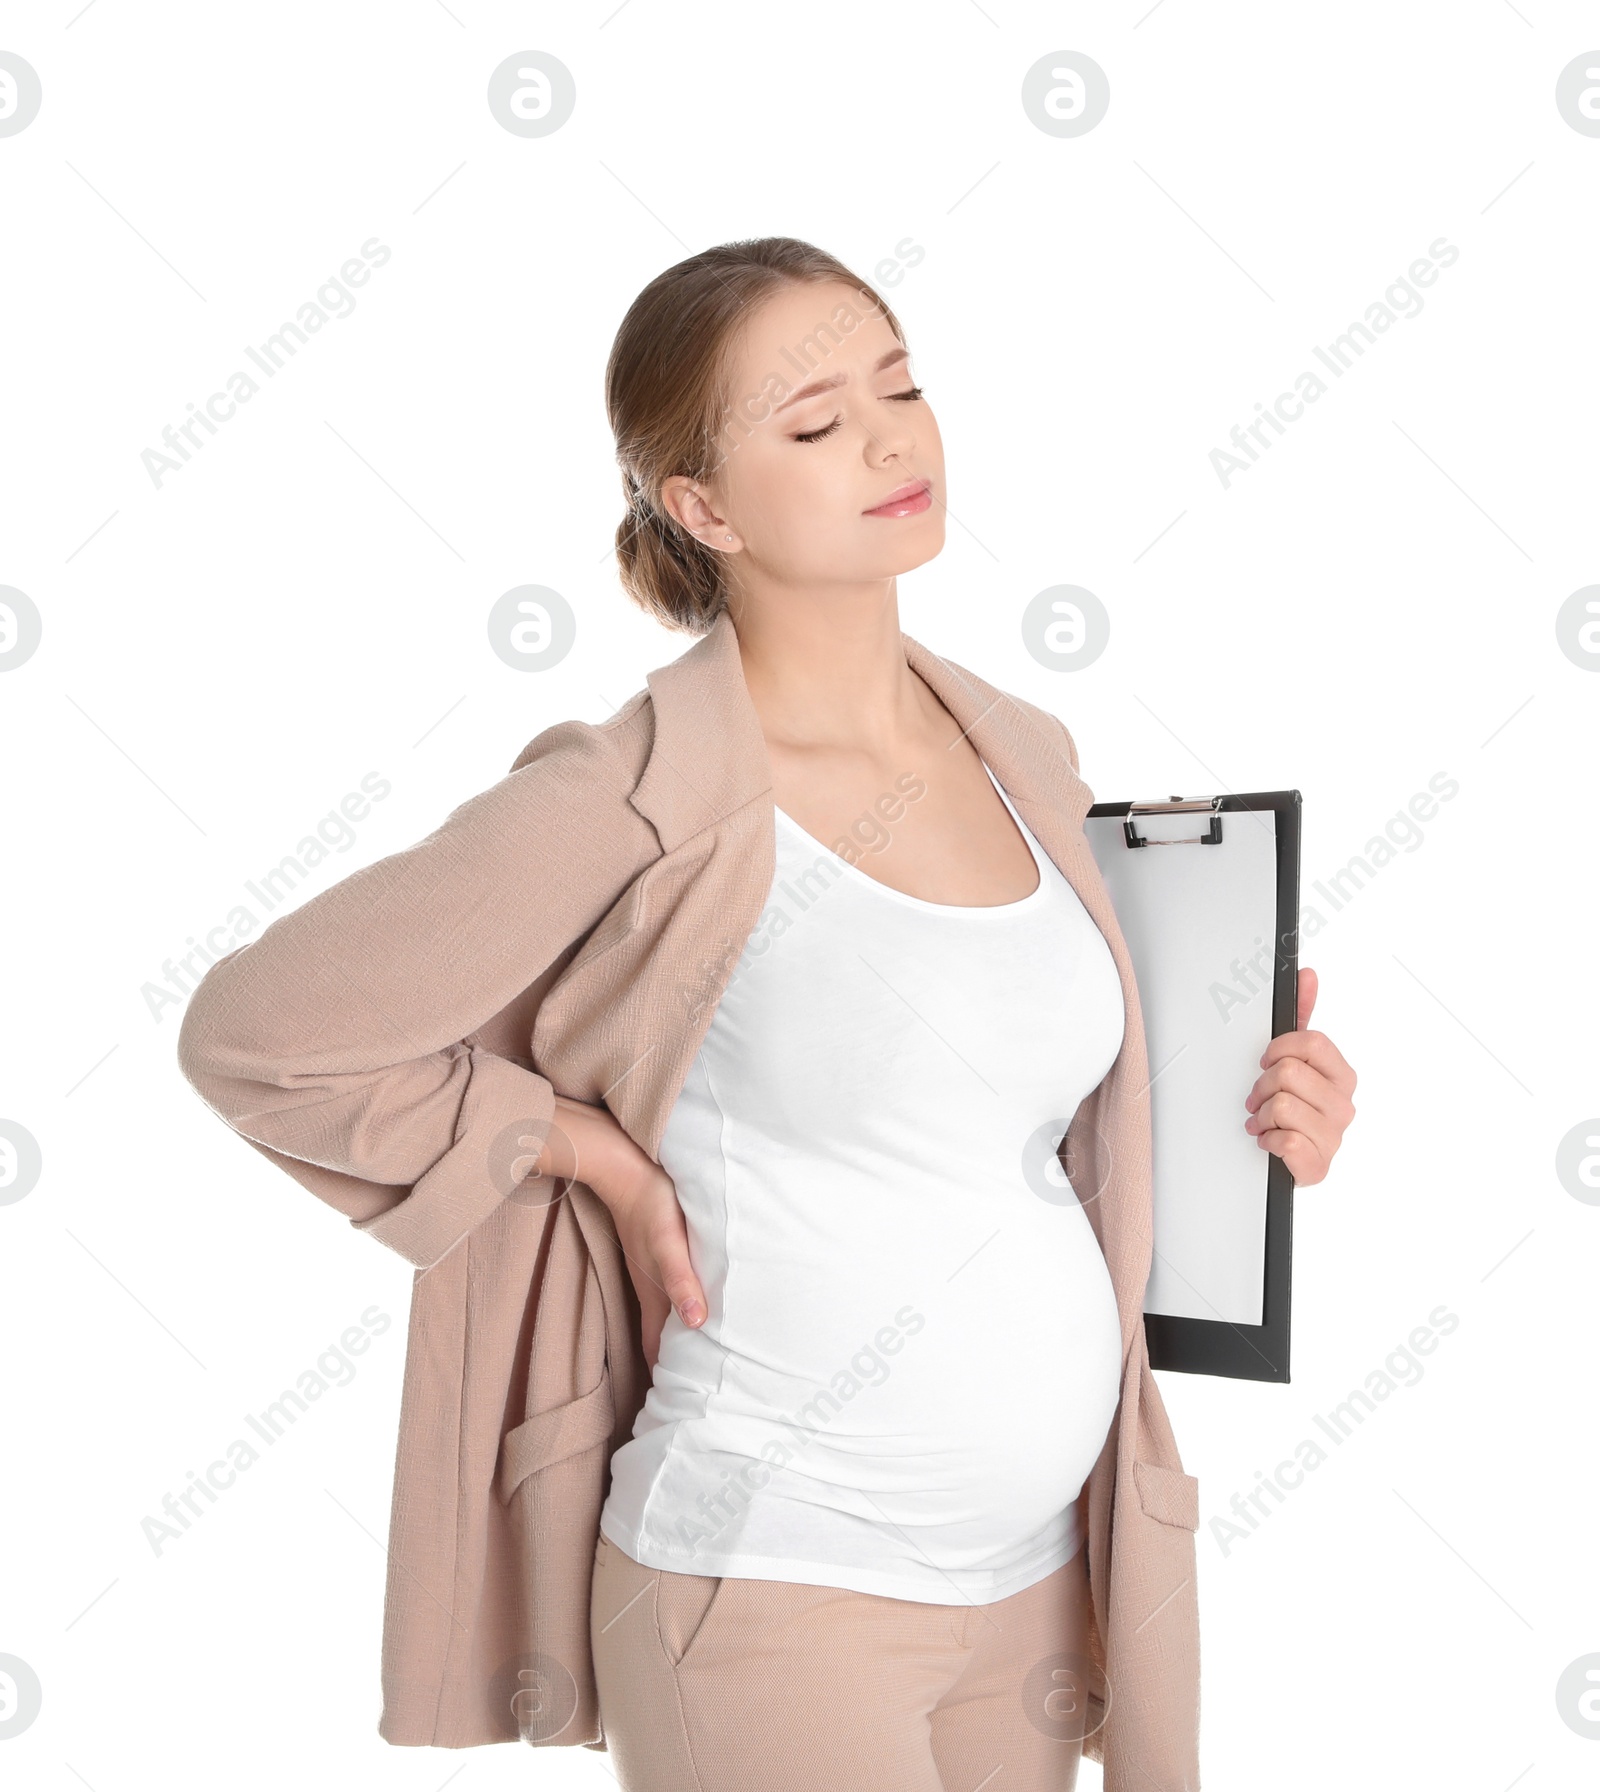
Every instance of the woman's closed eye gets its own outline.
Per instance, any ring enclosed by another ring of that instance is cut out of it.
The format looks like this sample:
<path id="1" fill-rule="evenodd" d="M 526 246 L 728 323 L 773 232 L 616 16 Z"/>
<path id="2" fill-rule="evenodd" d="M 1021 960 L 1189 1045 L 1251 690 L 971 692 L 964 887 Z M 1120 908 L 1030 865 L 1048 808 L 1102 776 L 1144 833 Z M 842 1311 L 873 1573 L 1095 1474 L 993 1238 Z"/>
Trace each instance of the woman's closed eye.
<path id="1" fill-rule="evenodd" d="M 810 442 L 822 439 L 834 433 L 843 419 L 837 416 L 829 425 L 814 431 L 799 433 L 792 438 L 800 442 Z M 915 386 L 906 391 L 887 395 L 889 399 L 901 401 L 913 401 L 921 399 L 925 393 L 920 386 Z"/>

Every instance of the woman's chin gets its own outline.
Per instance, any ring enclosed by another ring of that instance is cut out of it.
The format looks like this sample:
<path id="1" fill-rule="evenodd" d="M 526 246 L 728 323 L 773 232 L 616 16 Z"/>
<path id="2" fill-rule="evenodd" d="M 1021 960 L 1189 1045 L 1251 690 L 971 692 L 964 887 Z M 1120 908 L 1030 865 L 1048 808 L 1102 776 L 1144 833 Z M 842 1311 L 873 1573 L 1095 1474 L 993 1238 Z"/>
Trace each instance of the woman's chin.
<path id="1" fill-rule="evenodd" d="M 897 573 L 909 572 L 933 560 L 945 547 L 945 535 L 941 526 L 935 539 L 918 545 L 899 559 L 896 569 Z"/>

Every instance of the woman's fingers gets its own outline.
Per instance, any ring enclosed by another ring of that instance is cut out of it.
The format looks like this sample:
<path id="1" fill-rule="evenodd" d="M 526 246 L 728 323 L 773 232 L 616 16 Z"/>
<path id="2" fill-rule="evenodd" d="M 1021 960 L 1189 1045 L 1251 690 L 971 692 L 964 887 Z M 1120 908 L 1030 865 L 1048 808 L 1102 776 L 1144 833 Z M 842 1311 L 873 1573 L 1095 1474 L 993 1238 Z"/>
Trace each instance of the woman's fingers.
<path id="1" fill-rule="evenodd" d="M 1337 1147 L 1343 1129 L 1322 1109 L 1290 1091 L 1280 1090 L 1267 1096 L 1245 1124 L 1245 1131 L 1254 1133 L 1260 1143 L 1276 1132 L 1297 1132 L 1313 1143 L 1325 1158 L 1330 1158 Z"/>
<path id="2" fill-rule="evenodd" d="M 707 1311 L 705 1296 L 689 1254 L 686 1223 L 670 1181 L 662 1175 L 660 1184 L 631 1205 L 614 1211 L 618 1232 L 641 1309 L 641 1341 L 648 1366 L 653 1370 L 659 1355 L 660 1340 L 668 1314 L 676 1308 L 684 1324 L 694 1328 L 704 1323 Z"/>
<path id="3" fill-rule="evenodd" d="M 1262 1055 L 1263 1070 L 1270 1070 L 1275 1064 L 1287 1069 L 1297 1065 L 1303 1065 L 1327 1082 L 1339 1096 L 1348 1099 L 1357 1085 L 1357 1073 L 1331 1039 L 1320 1030 L 1302 1030 L 1278 1035 L 1271 1039 Z"/>
<path id="4" fill-rule="evenodd" d="M 580 1177 L 601 1198 L 611 1214 L 640 1305 L 642 1342 L 647 1362 L 653 1371 L 667 1314 L 675 1308 L 686 1326 L 703 1325 L 708 1306 L 690 1257 L 686 1222 L 670 1176 L 635 1144 L 602 1105 L 583 1104 L 557 1096 L 556 1109 L 562 1124 L 552 1124 L 539 1162 L 544 1173 Z"/>
<path id="5" fill-rule="evenodd" d="M 696 1327 L 707 1317 L 703 1291 L 693 1268 L 688 1248 L 686 1224 L 675 1196 L 670 1199 L 670 1211 L 662 1216 L 655 1239 L 656 1271 L 667 1298 L 687 1326 Z"/>
<path id="6" fill-rule="evenodd" d="M 1244 1128 L 1255 1135 L 1259 1145 L 1281 1157 L 1300 1187 L 1322 1181 L 1356 1111 L 1351 1096 L 1356 1084 L 1355 1072 L 1331 1041 L 1320 1032 L 1302 1031 L 1276 1037 L 1263 1055 L 1264 1068 L 1245 1101 L 1249 1117 Z"/>
<path id="7" fill-rule="evenodd" d="M 648 1368 L 653 1372 L 659 1357 L 660 1341 L 666 1317 L 671 1308 L 664 1294 L 651 1278 L 635 1274 L 633 1278 L 641 1312 L 641 1343 Z"/>
<path id="8" fill-rule="evenodd" d="M 1258 1144 L 1279 1156 L 1287 1167 L 1297 1187 L 1311 1186 L 1324 1179 L 1328 1168 L 1328 1157 L 1311 1137 L 1297 1131 L 1273 1129 L 1258 1136 Z"/>
<path id="9" fill-rule="evenodd" d="M 1348 1087 L 1345 1078 L 1320 1069 L 1308 1057 L 1281 1054 L 1257 1078 L 1244 1104 L 1254 1114 L 1265 1101 L 1276 1093 L 1286 1091 L 1327 1115 L 1341 1130 L 1347 1127 L 1355 1111 L 1350 1095 L 1354 1086 L 1354 1071 L 1349 1071 Z M 1338 1063 L 1348 1070 L 1342 1058 L 1338 1056 Z M 1281 1035 L 1278 1039 L 1288 1039 L 1291 1035 Z"/>
<path id="10" fill-rule="evenodd" d="M 1272 1098 L 1259 1116 L 1247 1123 L 1247 1128 L 1257 1127 L 1256 1141 L 1259 1146 L 1281 1156 L 1298 1185 L 1309 1185 L 1322 1180 L 1337 1144 L 1337 1134 L 1330 1139 L 1321 1116 L 1293 1098 L 1280 1095 Z"/>

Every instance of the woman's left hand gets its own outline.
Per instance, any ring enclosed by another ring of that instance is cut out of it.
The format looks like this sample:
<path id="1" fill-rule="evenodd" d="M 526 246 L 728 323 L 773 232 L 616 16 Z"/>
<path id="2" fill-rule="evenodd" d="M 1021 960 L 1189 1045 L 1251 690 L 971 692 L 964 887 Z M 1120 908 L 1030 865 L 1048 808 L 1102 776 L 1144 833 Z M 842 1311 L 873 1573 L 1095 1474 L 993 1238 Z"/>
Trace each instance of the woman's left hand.
<path id="1" fill-rule="evenodd" d="M 1351 1097 L 1357 1080 L 1355 1072 L 1324 1032 L 1306 1030 L 1317 993 L 1317 973 L 1304 967 L 1298 973 L 1297 1030 L 1271 1038 L 1260 1061 L 1264 1068 L 1244 1103 L 1251 1116 L 1244 1125 L 1262 1147 L 1281 1156 L 1298 1187 L 1321 1182 L 1355 1112 Z"/>

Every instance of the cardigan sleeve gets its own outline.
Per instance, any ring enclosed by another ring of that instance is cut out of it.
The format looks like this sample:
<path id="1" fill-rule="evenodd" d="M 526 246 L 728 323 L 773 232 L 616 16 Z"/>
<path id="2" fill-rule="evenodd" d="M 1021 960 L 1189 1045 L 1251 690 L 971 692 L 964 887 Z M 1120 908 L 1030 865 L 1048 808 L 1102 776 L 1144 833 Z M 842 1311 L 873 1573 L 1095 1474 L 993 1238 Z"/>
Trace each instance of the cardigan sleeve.
<path id="1" fill-rule="evenodd" d="M 1078 751 L 1072 736 L 1060 718 L 1052 715 L 1052 718 L 1064 737 L 1070 763 L 1075 774 L 1079 772 L 1079 762 Z"/>
<path id="2" fill-rule="evenodd" d="M 537 1071 L 488 1050 L 472 1038 L 599 921 L 659 848 L 653 828 L 625 800 L 633 785 L 625 757 L 603 726 L 564 721 L 529 744 L 508 776 L 459 805 L 423 840 L 359 870 L 272 921 L 258 937 L 213 963 L 190 998 L 176 1044 L 181 1072 L 211 1109 L 282 1168 L 419 1268 L 434 1264 L 493 1210 L 517 1180 L 509 1165 L 541 1144 L 554 1110 L 554 1089 Z"/>

